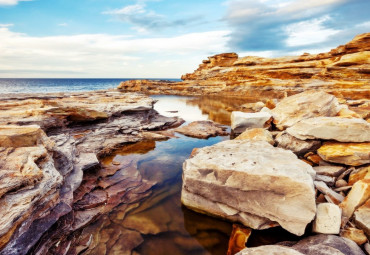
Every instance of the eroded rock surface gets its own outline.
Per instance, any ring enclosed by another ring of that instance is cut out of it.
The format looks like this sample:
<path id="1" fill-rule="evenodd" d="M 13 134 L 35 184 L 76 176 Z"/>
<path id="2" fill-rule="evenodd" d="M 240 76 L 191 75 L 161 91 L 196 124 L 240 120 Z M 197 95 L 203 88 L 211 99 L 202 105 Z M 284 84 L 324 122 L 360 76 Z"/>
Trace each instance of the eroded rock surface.
<path id="1" fill-rule="evenodd" d="M 239 57 L 234 53 L 221 54 L 210 57 L 202 63 L 196 71 L 182 76 L 182 82 L 138 80 L 122 82 L 119 87 L 124 91 L 140 91 L 155 94 L 200 95 L 218 95 L 253 98 L 283 98 L 285 94 L 291 95 L 305 91 L 309 89 L 325 91 L 341 97 L 347 97 L 355 99 L 368 98 L 369 84 L 369 68 L 370 32 L 356 36 L 352 41 L 333 49 L 329 52 L 317 54 L 310 54 L 306 53 L 300 56 L 291 57 L 267 58 L 249 56 L 245 57 Z"/>
<path id="2" fill-rule="evenodd" d="M 316 210 L 312 175 L 315 171 L 308 165 L 299 160 L 292 152 L 273 147 L 268 142 L 252 142 L 244 140 L 235 140 L 222 142 L 216 145 L 197 150 L 195 156 L 185 162 L 183 168 L 183 181 L 182 200 L 183 204 L 195 210 L 207 213 L 235 221 L 241 222 L 245 225 L 257 229 L 270 228 L 276 222 L 289 231 L 298 235 L 302 235 L 306 226 L 314 217 Z"/>
<path id="3" fill-rule="evenodd" d="M 146 96 L 135 94 L 124 94 L 113 91 L 98 91 L 100 92 L 65 93 L 38 95 L 1 95 L 0 100 L 0 204 L 1 208 L 0 255 L 36 253 L 47 254 L 48 249 L 51 254 L 76 254 L 70 238 L 84 227 L 122 203 L 133 204 L 150 194 L 150 188 L 156 183 L 142 179 L 135 166 L 135 160 L 107 168 L 102 168 L 99 159 L 125 144 L 141 141 L 148 138 L 146 131 L 160 130 L 180 125 L 182 121 L 177 118 L 169 118 L 158 115 L 153 109 L 153 100 Z"/>
<path id="4" fill-rule="evenodd" d="M 175 129 L 176 132 L 192 137 L 205 139 L 210 137 L 219 136 L 223 136 L 228 135 L 228 132 L 226 131 L 226 127 L 211 121 L 196 121 L 184 126 Z"/>

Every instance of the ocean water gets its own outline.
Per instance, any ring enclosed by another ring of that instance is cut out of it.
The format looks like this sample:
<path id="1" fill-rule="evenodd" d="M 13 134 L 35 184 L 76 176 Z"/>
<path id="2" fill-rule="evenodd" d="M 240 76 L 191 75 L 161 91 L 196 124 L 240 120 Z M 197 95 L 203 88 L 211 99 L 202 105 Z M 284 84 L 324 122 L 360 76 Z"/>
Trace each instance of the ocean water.
<path id="1" fill-rule="evenodd" d="M 44 93 L 59 92 L 88 91 L 116 88 L 122 81 L 131 80 L 126 78 L 118 79 L 63 79 L 51 79 L 47 78 L 43 79 L 27 79 L 5 78 L 0 78 L 0 93 Z M 167 79 L 165 80 L 180 81 L 179 79 Z"/>

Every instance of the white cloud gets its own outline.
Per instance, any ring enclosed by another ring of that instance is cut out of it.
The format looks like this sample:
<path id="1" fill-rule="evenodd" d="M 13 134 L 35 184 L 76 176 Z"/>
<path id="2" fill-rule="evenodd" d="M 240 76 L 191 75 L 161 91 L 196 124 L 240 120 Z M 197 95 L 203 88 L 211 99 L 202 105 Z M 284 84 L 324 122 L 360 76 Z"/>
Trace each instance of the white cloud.
<path id="1" fill-rule="evenodd" d="M 64 27 L 68 26 L 68 23 L 62 23 L 58 24 L 58 26 Z"/>
<path id="2" fill-rule="evenodd" d="M 146 12 L 145 8 L 145 4 L 141 3 L 141 4 L 130 5 L 122 8 L 120 9 L 116 9 L 108 11 L 103 12 L 103 14 L 107 14 L 122 15 L 130 15 L 141 14 Z"/>
<path id="3" fill-rule="evenodd" d="M 9 6 L 16 5 L 19 3 L 17 2 L 26 1 L 33 1 L 31 0 L 0 0 L 0 6 Z"/>
<path id="4" fill-rule="evenodd" d="M 336 34 L 341 31 L 329 28 L 324 28 L 326 27 L 322 24 L 330 19 L 330 17 L 326 15 L 326 16 L 319 18 L 300 22 L 292 24 L 287 26 L 285 30 L 288 35 L 286 42 L 287 46 L 291 47 L 307 45 L 324 42 L 331 36 Z"/>
<path id="5" fill-rule="evenodd" d="M 34 37 L 11 31 L 9 27 L 0 27 L 0 77 L 127 77 L 131 78 L 150 77 L 156 78 L 179 77 L 186 72 L 190 72 L 196 68 L 203 58 L 209 55 L 227 51 L 226 44 L 229 31 L 215 31 L 200 33 L 192 33 L 174 37 L 136 39 L 128 36 L 116 36 L 104 34 L 88 34 L 65 36 Z"/>
<path id="6" fill-rule="evenodd" d="M 5 28 L 14 26 L 14 24 L 9 24 L 11 23 L 7 24 L 0 24 L 0 28 Z"/>

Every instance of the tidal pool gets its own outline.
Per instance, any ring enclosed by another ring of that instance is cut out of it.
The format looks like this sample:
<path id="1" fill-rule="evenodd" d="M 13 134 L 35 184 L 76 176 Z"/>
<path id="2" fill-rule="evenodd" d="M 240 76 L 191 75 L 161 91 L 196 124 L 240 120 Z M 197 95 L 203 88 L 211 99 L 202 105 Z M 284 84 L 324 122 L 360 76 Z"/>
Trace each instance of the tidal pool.
<path id="1" fill-rule="evenodd" d="M 230 138 L 228 137 L 215 137 L 207 139 L 190 138 L 175 132 L 176 138 L 172 138 L 166 141 L 146 141 L 124 146 L 109 157 L 102 159 L 102 166 L 108 170 L 117 167 L 121 169 L 110 178 L 120 178 L 124 180 L 123 176 L 135 176 L 135 183 L 139 180 L 148 187 L 139 194 L 137 201 L 131 197 L 130 203 L 123 203 L 88 227 L 85 231 L 95 243 L 94 247 L 88 250 L 83 254 L 141 254 L 145 255 L 208 254 L 226 254 L 229 238 L 232 228 L 232 224 L 228 222 L 192 211 L 181 205 L 182 167 L 183 162 L 189 157 L 193 149 L 209 146 Z M 178 116 L 182 118 L 188 123 L 193 121 L 210 119 L 221 124 L 229 124 L 231 111 L 236 110 L 244 103 L 233 99 L 196 98 L 172 96 L 152 96 L 158 101 L 154 107 L 160 114 L 168 116 Z M 283 236 L 287 234 L 276 229 L 272 231 L 256 233 L 251 240 L 251 246 L 267 243 L 277 242 L 276 236 Z M 129 177 L 126 185 L 130 186 Z"/>

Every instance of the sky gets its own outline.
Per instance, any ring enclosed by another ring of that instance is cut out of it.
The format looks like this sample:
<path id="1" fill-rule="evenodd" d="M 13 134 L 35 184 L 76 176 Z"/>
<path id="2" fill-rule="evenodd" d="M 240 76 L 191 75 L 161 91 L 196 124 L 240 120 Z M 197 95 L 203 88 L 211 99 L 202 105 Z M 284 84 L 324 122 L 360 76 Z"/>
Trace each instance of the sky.
<path id="1" fill-rule="evenodd" d="M 177 78 L 196 69 L 203 59 L 216 54 L 227 52 L 235 52 L 242 56 L 252 56 L 272 57 L 301 54 L 305 52 L 314 53 L 325 52 L 349 41 L 359 33 L 370 32 L 370 0 L 0 0 L 0 78 Z"/>

